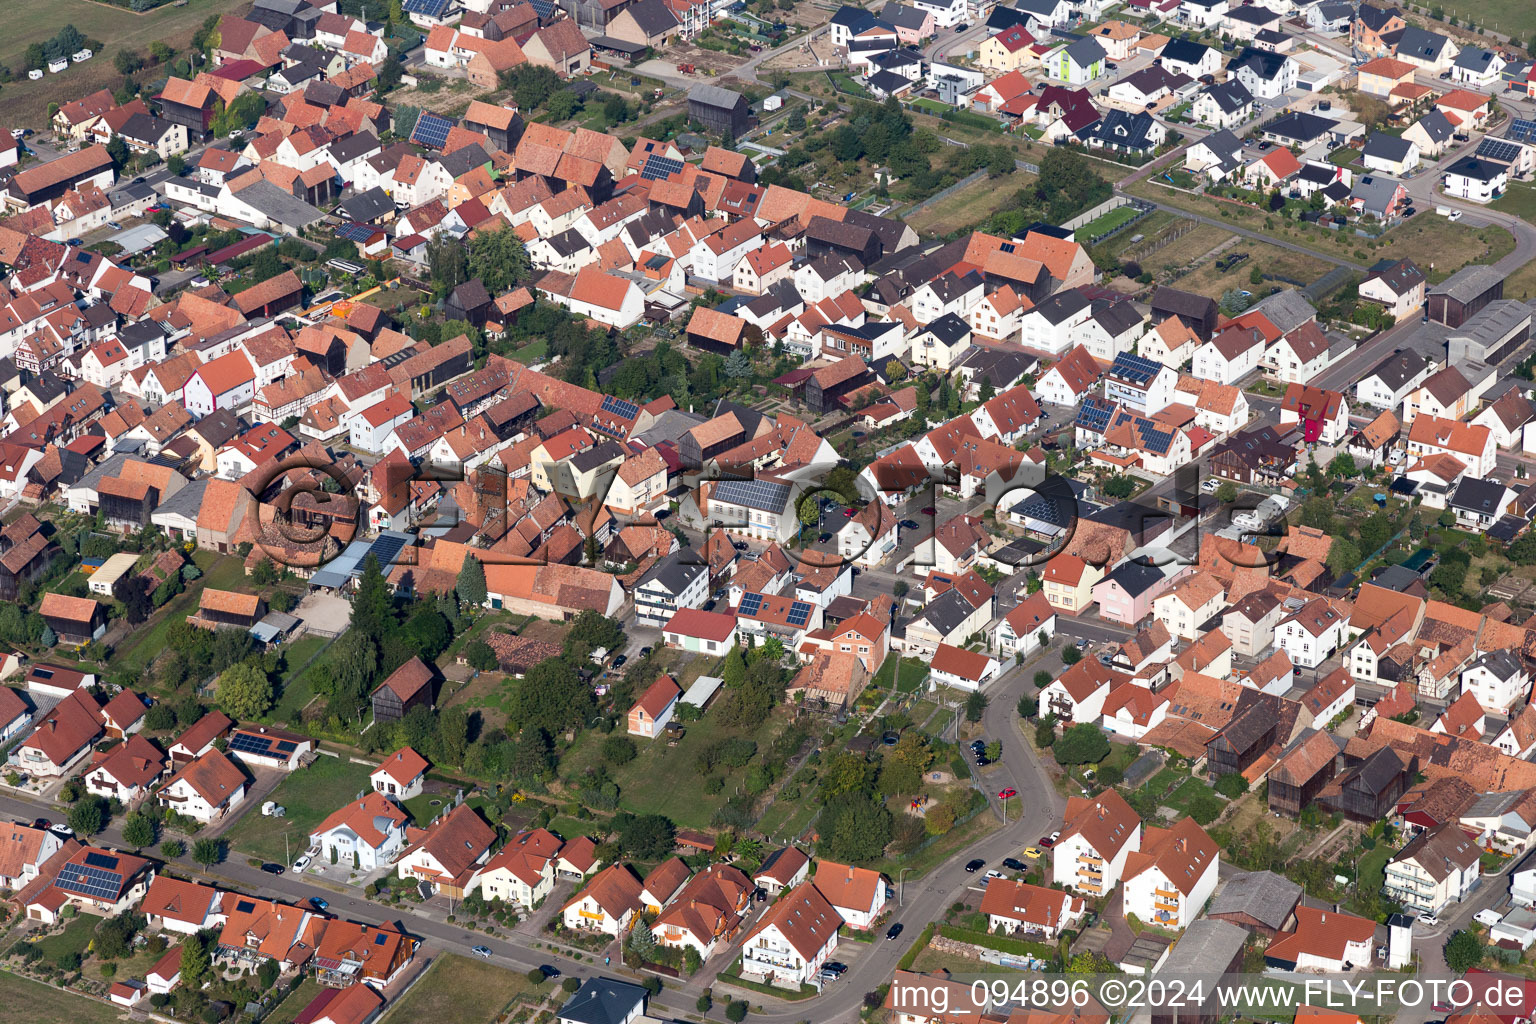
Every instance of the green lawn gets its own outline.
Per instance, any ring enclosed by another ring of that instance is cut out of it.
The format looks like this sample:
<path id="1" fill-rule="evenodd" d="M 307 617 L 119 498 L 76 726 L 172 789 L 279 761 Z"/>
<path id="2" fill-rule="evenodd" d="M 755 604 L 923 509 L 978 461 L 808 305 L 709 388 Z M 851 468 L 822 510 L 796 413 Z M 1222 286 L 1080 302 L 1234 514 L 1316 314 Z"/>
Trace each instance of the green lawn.
<path id="1" fill-rule="evenodd" d="M 547 339 L 538 339 L 515 351 L 513 355 L 518 360 L 525 363 L 532 363 L 540 361 L 547 356 L 548 348 Z"/>
<path id="2" fill-rule="evenodd" d="M 295 860 L 308 846 L 310 831 L 331 813 L 369 787 L 370 768 L 339 757 L 321 756 L 314 763 L 291 774 L 272 791 L 269 798 L 286 808 L 287 817 L 273 820 L 263 817 L 254 806 L 225 834 L 230 849 L 269 861 Z"/>
<path id="3" fill-rule="evenodd" d="M 1083 238 L 1090 239 L 1111 231 L 1130 220 L 1137 215 L 1138 211 L 1134 206 L 1126 205 L 1117 208 L 1076 229 Z"/>
<path id="4" fill-rule="evenodd" d="M 1329 162 L 1338 166 L 1351 166 L 1358 162 L 1360 155 L 1359 151 L 1347 146 L 1332 151 L 1327 158 Z"/>
<path id="5" fill-rule="evenodd" d="M 323 989 L 313 977 L 307 974 L 294 991 L 265 1018 L 266 1024 L 290 1024 Z"/>
<path id="6" fill-rule="evenodd" d="M 200 580 L 204 586 L 220 590 L 245 590 L 250 588 L 249 577 L 245 575 L 243 559 L 232 555 L 222 555 L 199 548 L 193 555 L 194 561 L 205 574 Z"/>
<path id="7" fill-rule="evenodd" d="M 135 629 L 121 647 L 113 651 L 113 667 L 127 667 L 141 672 L 150 667 L 166 645 L 165 635 L 174 623 L 185 620 L 199 605 L 202 586 L 200 580 L 155 613 L 153 620 Z"/>
<path id="8" fill-rule="evenodd" d="M 120 1020 L 120 1009 L 34 981 L 7 973 L 0 973 L 0 1024 L 108 1024 Z"/>
<path id="9" fill-rule="evenodd" d="M 60 956 L 74 951 L 84 955 L 94 936 L 95 927 L 100 919 L 92 916 L 80 915 L 69 921 L 62 931 L 51 934 L 37 941 L 35 945 L 42 953 L 45 960 L 51 964 Z"/>
<path id="10" fill-rule="evenodd" d="M 1394 852 L 1388 845 L 1381 843 L 1374 849 L 1366 853 L 1360 860 L 1358 864 L 1359 887 L 1361 892 L 1377 892 L 1385 883 L 1385 867 Z"/>
<path id="11" fill-rule="evenodd" d="M 664 740 L 637 740 L 638 756 L 627 764 L 610 770 L 619 788 L 621 807 L 639 814 L 654 813 L 666 815 L 682 828 L 707 828 L 716 810 L 733 794 L 744 769 L 732 773 L 719 793 L 710 796 L 697 784 L 695 766 L 698 754 L 719 740 L 739 735 L 755 740 L 761 753 L 788 723 L 784 710 L 775 710 L 766 724 L 754 730 L 729 730 L 719 725 L 716 713 L 709 712 L 699 721 L 687 723 L 685 737 L 673 748 Z M 603 735 L 587 730 L 562 759 L 562 774 L 579 776 L 584 767 L 596 763 Z"/>
<path id="12" fill-rule="evenodd" d="M 522 973 L 453 954 L 440 954 L 426 972 L 382 1019 L 385 1024 L 414 1024 L 421 1021 L 450 1021 L 454 1024 L 475 1024 L 494 1020 L 518 998 L 537 1000 L 553 993 L 557 998 L 562 994 L 556 986 L 533 986 Z"/>
<path id="13" fill-rule="evenodd" d="M 1536 7 L 1527 0 L 1442 0 L 1433 6 L 1443 8 L 1447 20 L 1453 15 L 1460 16 L 1464 25 L 1468 19 L 1480 27 L 1487 27 L 1504 34 L 1510 34 L 1522 39 L 1530 39 L 1536 32 Z M 1428 27 L 1434 29 L 1440 27 L 1431 22 Z"/>
<path id="14" fill-rule="evenodd" d="M 1175 809 L 1186 815 L 1195 816 L 1194 809 L 1200 808 L 1218 813 L 1225 802 L 1202 779 L 1191 777 L 1179 786 L 1163 801 L 1164 805 Z"/>
<path id="15" fill-rule="evenodd" d="M 918 108 L 935 114 L 941 116 L 953 108 L 934 100 L 923 98 L 913 101 L 912 105 Z"/>
<path id="16" fill-rule="evenodd" d="M 277 703 L 266 717 L 266 721 L 274 723 L 287 723 L 293 721 L 295 716 L 313 697 L 313 677 L 317 664 L 310 664 L 311 660 L 331 642 L 323 637 L 306 635 L 288 645 L 284 652 L 286 667 L 286 673 L 282 681 Z"/>
<path id="17" fill-rule="evenodd" d="M 1494 208 L 1517 216 L 1526 221 L 1536 221 L 1536 185 L 1522 182 L 1511 182 L 1505 195 L 1490 205 Z"/>

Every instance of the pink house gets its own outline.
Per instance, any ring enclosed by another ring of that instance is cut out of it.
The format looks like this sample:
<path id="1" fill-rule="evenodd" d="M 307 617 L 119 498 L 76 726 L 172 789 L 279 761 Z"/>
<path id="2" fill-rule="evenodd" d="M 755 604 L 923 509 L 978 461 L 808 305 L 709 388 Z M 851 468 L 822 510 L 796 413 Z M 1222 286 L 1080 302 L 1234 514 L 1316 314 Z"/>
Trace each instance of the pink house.
<path id="1" fill-rule="evenodd" d="M 931 11 L 906 4 L 888 3 L 879 15 L 893 27 L 897 35 L 898 43 L 902 45 L 916 45 L 925 39 L 933 37 L 937 34 L 936 22 Z"/>
<path id="2" fill-rule="evenodd" d="M 1167 590 L 1183 573 L 1167 576 L 1162 568 L 1150 566 L 1137 561 L 1125 561 L 1093 586 L 1093 598 L 1098 602 L 1100 618 L 1128 625 L 1134 625 L 1152 613 L 1152 602 Z"/>

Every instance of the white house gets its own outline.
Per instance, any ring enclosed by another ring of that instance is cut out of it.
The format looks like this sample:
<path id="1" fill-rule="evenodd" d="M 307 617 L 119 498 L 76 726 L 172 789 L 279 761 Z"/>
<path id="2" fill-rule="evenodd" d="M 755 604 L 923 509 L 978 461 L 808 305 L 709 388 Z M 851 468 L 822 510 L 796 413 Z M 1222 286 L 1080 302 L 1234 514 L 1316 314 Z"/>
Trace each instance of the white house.
<path id="1" fill-rule="evenodd" d="M 1531 686 L 1531 678 L 1518 657 L 1503 648 L 1485 653 L 1463 669 L 1460 676 L 1462 693 L 1471 693 L 1485 712 L 1502 715 L 1507 714 L 1512 706 L 1528 694 Z"/>
<path id="2" fill-rule="evenodd" d="M 193 370 L 183 386 L 182 403 L 194 418 L 201 418 L 221 409 L 237 413 L 251 403 L 254 398 L 257 378 L 255 369 L 243 350 L 236 350 L 204 363 Z"/>
<path id="3" fill-rule="evenodd" d="M 86 774 L 86 787 L 88 792 L 110 799 L 116 799 L 128 806 L 135 806 L 148 792 L 150 786 L 159 776 L 165 764 L 165 757 L 156 746 L 136 731 L 107 753 Z"/>
<path id="4" fill-rule="evenodd" d="M 215 749 L 183 767 L 158 793 L 160 805 L 205 824 L 210 823 L 240 804 L 246 796 L 246 778 L 244 772 L 221 751 Z"/>
<path id="5" fill-rule="evenodd" d="M 1039 701 L 1042 714 L 1050 714 L 1063 723 L 1095 722 L 1102 712 L 1105 700 L 1113 687 L 1128 677 L 1109 668 L 1096 658 L 1084 658 L 1064 671 L 1040 691 Z"/>
<path id="6" fill-rule="evenodd" d="M 1462 831 L 1457 823 L 1449 823 L 1437 829 L 1421 833 L 1387 861 L 1384 892 L 1411 911 L 1435 914 L 1466 897 L 1480 878 L 1481 851 L 1475 842 Z"/>
<path id="7" fill-rule="evenodd" d="M 600 872 L 571 900 L 562 908 L 561 915 L 565 926 L 574 930 L 595 931 L 615 937 L 625 932 L 633 919 L 642 909 L 642 884 L 627 865 L 613 864 Z"/>
<path id="8" fill-rule="evenodd" d="M 1037 591 L 1012 609 L 1001 619 L 993 635 L 998 653 L 1005 658 L 1023 655 L 1026 659 L 1056 633 L 1056 613 L 1042 591 Z"/>
<path id="9" fill-rule="evenodd" d="M 1140 848 L 1128 858 L 1123 876 L 1123 914 L 1135 916 L 1144 923 L 1172 930 L 1183 929 L 1201 912 L 1217 885 L 1219 870 L 1219 849 L 1214 841 L 1193 819 L 1185 817 L 1169 828 L 1146 827 L 1143 832 Z"/>
<path id="10" fill-rule="evenodd" d="M 1086 902 L 1083 897 L 1028 883 L 1020 879 L 994 878 L 982 896 L 980 912 L 988 917 L 988 930 L 1001 934 L 1020 934 L 1053 942 L 1063 929 L 1074 928 L 1085 912 Z"/>
<path id="11" fill-rule="evenodd" d="M 812 883 L 841 916 L 849 927 L 867 931 L 883 913 L 886 905 L 886 890 L 888 883 L 877 871 L 818 859 Z"/>
<path id="12" fill-rule="evenodd" d="M 351 864 L 356 869 L 370 872 L 392 863 L 406 847 L 406 824 L 410 816 L 386 796 L 371 790 L 360 799 L 350 801 L 327 817 L 310 835 L 310 844 L 320 849 L 320 858 L 334 864 Z"/>
<path id="13" fill-rule="evenodd" d="M 1222 330 L 1197 348 L 1191 362 L 1191 372 L 1193 376 L 1223 384 L 1234 384 L 1258 367 L 1267 347 L 1264 333 L 1259 327 L 1234 324 Z"/>
<path id="14" fill-rule="evenodd" d="M 929 688 L 950 687 L 970 692 L 981 690 L 1001 673 L 1001 665 L 996 659 L 984 654 L 941 642 L 930 660 Z"/>
<path id="15" fill-rule="evenodd" d="M 747 935 L 741 947 L 743 976 L 772 979 L 776 983 L 793 987 L 809 983 L 838 946 L 838 933 L 844 919 L 813 883 L 805 882 L 781 897 L 765 911 Z"/>
<path id="16" fill-rule="evenodd" d="M 480 895 L 487 900 L 500 900 L 526 911 L 531 910 L 552 892 L 556 878 L 556 859 L 563 842 L 548 830 L 540 828 L 520 833 L 485 864 L 478 877 Z"/>
<path id="17" fill-rule="evenodd" d="M 428 761 L 408 745 L 390 755 L 369 776 L 371 786 L 375 792 L 403 801 L 419 795 L 423 791 L 428 765 Z"/>
<path id="18" fill-rule="evenodd" d="M 1314 598 L 1282 620 L 1276 627 L 1275 646 L 1285 651 L 1295 666 L 1302 668 L 1316 668 L 1340 646 L 1347 631 L 1347 621 L 1332 604 L 1322 598 Z"/>
<path id="19" fill-rule="evenodd" d="M 1109 894 L 1122 879 L 1128 859 L 1141 848 L 1142 822 L 1117 790 L 1110 788 L 1095 797 L 1072 797 L 1068 799 L 1062 833 L 1052 851 L 1052 882 L 1094 897 Z"/>

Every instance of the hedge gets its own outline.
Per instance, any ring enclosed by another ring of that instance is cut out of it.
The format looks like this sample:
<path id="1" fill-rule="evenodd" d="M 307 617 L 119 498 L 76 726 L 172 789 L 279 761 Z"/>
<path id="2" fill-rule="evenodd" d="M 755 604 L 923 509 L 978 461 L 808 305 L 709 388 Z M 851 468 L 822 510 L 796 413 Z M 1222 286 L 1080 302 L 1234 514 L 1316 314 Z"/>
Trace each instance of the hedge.
<path id="1" fill-rule="evenodd" d="M 1020 956 L 1028 955 L 1043 960 L 1054 960 L 1059 952 L 1056 947 L 1043 943 L 996 935 L 986 932 L 945 925 L 940 927 L 939 932 L 945 938 Z"/>
<path id="2" fill-rule="evenodd" d="M 937 926 L 935 922 L 929 922 L 920 934 L 917 940 L 901 958 L 898 964 L 898 970 L 911 970 L 917 957 L 930 943 Z"/>

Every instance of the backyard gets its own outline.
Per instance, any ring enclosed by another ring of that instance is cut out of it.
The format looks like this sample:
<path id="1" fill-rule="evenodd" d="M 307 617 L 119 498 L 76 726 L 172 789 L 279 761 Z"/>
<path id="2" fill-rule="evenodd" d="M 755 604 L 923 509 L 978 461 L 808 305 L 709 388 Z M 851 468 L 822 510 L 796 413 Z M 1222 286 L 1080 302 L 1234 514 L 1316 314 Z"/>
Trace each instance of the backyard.
<path id="1" fill-rule="evenodd" d="M 1332 265 L 1318 257 L 1244 239 L 1224 251 L 1224 255 L 1246 253 L 1250 257 L 1223 270 L 1220 259 L 1213 259 L 1173 282 L 1179 288 L 1219 300 L 1226 290 L 1251 290 L 1255 297 L 1264 295 L 1273 287 L 1286 287 L 1285 284 L 1264 280 L 1254 284 L 1251 277 L 1253 270 L 1306 285 L 1328 272 Z"/>
<path id="2" fill-rule="evenodd" d="M 321 756 L 312 764 L 289 775 L 271 792 L 269 799 L 286 808 L 286 817 L 274 820 L 263 817 L 257 807 L 250 807 L 225 835 L 231 849 L 269 861 L 289 864 L 308 847 L 311 830 L 331 813 L 369 787 L 370 768 L 339 757 Z"/>
<path id="3" fill-rule="evenodd" d="M 1239 227 L 1365 266 L 1382 259 L 1413 259 L 1434 283 L 1442 280 L 1469 263 L 1493 263 L 1514 249 L 1513 236 L 1499 227 L 1478 228 L 1434 216 L 1427 210 L 1393 228 L 1376 241 L 1356 236 L 1351 229 L 1338 231 L 1306 225 L 1245 206 L 1182 193 L 1147 180 L 1138 180 L 1126 191 L 1205 216 L 1217 216 Z"/>
<path id="4" fill-rule="evenodd" d="M 987 177 L 972 183 L 904 218 L 919 234 L 944 236 L 982 224 L 995 212 L 1008 204 L 1016 192 L 1034 181 L 1036 177 L 1020 170 L 999 178 Z"/>
<path id="5" fill-rule="evenodd" d="M 4 972 L 0 974 L 0 1024 L 106 1024 L 119 1020 L 120 1010 L 96 1001 Z"/>
<path id="6" fill-rule="evenodd" d="M 538 999 L 541 995 L 522 973 L 456 955 L 443 953 L 437 956 L 426 972 L 388 1012 L 382 1019 L 383 1024 L 406 1024 L 419 1021 L 452 1021 L 456 1024 L 473 1024 L 495 1020 L 518 998 Z"/>

